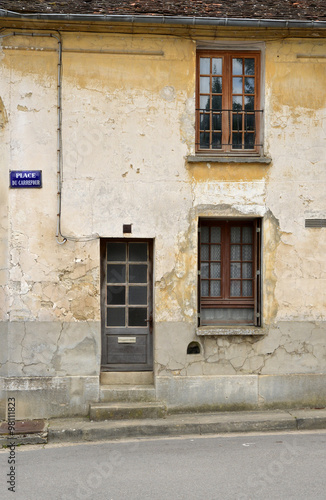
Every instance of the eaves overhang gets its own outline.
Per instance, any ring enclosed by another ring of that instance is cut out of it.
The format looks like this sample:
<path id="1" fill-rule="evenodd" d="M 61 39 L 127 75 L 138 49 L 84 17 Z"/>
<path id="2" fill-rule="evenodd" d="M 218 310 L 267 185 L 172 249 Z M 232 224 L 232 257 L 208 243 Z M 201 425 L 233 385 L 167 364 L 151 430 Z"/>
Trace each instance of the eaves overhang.
<path id="1" fill-rule="evenodd" d="M 117 15 L 111 14 L 71 14 L 53 13 L 49 14 L 39 13 L 21 13 L 0 9 L 0 18 L 29 21 L 66 21 L 80 23 L 86 22 L 103 23 L 129 23 L 152 24 L 195 26 L 235 27 L 241 28 L 263 28 L 286 29 L 294 28 L 298 29 L 326 29 L 326 21 L 304 20 L 257 19 L 247 18 L 229 18 L 207 17 L 170 16 L 150 15 L 139 15 L 121 14 Z"/>

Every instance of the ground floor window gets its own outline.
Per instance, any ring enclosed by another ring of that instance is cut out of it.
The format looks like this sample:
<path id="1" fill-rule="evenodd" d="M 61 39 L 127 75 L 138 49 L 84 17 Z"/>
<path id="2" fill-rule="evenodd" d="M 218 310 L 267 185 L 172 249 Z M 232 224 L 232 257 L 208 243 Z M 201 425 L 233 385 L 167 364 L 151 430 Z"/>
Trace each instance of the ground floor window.
<path id="1" fill-rule="evenodd" d="M 199 288 L 198 292 L 199 298 L 199 326 L 228 325 L 250 325 L 261 326 L 261 302 L 260 298 L 261 290 L 261 219 L 231 219 L 227 220 L 202 218 L 199 221 Z"/>

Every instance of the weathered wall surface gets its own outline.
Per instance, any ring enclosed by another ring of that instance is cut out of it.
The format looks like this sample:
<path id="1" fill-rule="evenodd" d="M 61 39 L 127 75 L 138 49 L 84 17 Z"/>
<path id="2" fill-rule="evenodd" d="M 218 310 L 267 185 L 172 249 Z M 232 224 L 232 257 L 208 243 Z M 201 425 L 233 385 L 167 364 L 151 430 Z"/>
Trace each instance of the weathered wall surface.
<path id="1" fill-rule="evenodd" d="M 133 237 L 154 238 L 154 360 L 158 391 L 173 404 L 180 389 L 187 387 L 184 394 L 193 394 L 193 376 L 198 384 L 207 383 L 207 377 L 260 376 L 326 373 L 326 248 L 325 229 L 305 229 L 304 218 L 325 218 L 326 59 L 296 56 L 325 54 L 326 41 L 292 40 L 266 42 L 264 67 L 265 77 L 265 154 L 272 157 L 271 165 L 187 163 L 186 156 L 194 153 L 195 93 L 195 41 L 188 39 L 161 36 L 81 35 L 65 34 L 64 38 L 63 73 L 63 157 L 62 233 L 78 237 L 97 233 L 102 237 L 122 237 L 122 224 L 133 223 Z M 55 236 L 57 210 L 57 81 L 57 53 L 53 51 L 27 51 L 4 49 L 1 55 L 0 145 L 1 179 L 0 261 L 1 375 L 8 377 L 19 377 L 21 382 L 10 381 L 10 391 L 28 390 L 36 383 L 34 377 L 59 377 L 65 389 L 59 390 L 61 405 L 44 411 L 57 415 L 66 414 L 72 379 L 79 376 L 92 380 L 87 393 L 90 400 L 98 398 L 98 376 L 100 369 L 100 323 L 99 241 L 56 243 Z M 263 336 L 197 336 L 197 221 L 200 216 L 235 217 L 263 217 Z M 8 190 L 8 169 L 42 169 L 43 189 Z M 17 38 L 5 40 L 7 45 L 30 45 L 56 50 L 56 40 Z M 201 354 L 187 355 L 187 345 L 195 339 L 201 346 Z M 82 414 L 87 411 L 82 384 L 76 392 Z M 256 379 L 247 378 L 249 390 L 255 393 L 253 405 L 257 403 Z M 283 389 L 270 385 L 268 391 L 270 400 Z M 22 405 L 21 414 L 30 415 L 30 409 Z M 176 392 L 168 387 L 180 384 Z M 121 53 L 99 53 L 109 50 Z M 73 411 L 78 412 L 78 401 Z"/>

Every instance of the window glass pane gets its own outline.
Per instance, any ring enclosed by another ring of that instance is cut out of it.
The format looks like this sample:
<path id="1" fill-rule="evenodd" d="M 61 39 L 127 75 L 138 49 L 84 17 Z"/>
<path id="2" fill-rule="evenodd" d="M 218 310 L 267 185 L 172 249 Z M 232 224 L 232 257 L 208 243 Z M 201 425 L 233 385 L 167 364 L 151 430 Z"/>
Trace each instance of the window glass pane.
<path id="1" fill-rule="evenodd" d="M 246 77 L 245 80 L 245 93 L 252 94 L 254 93 L 255 89 L 255 80 L 254 78 Z"/>
<path id="2" fill-rule="evenodd" d="M 241 264 L 239 263 L 231 263 L 230 270 L 230 274 L 231 278 L 241 278 Z"/>
<path id="3" fill-rule="evenodd" d="M 216 75 L 214 74 L 221 75 L 222 73 L 222 58 L 213 58 L 212 61 L 212 74 Z"/>
<path id="4" fill-rule="evenodd" d="M 221 130 L 222 128 L 222 117 L 220 113 L 218 114 L 214 114 L 212 115 L 213 121 L 212 126 L 213 124 L 213 130 Z"/>
<path id="5" fill-rule="evenodd" d="M 146 283 L 147 281 L 147 265 L 135 265 L 131 264 L 130 266 L 129 264 L 129 282 L 132 283 Z"/>
<path id="6" fill-rule="evenodd" d="M 240 58 L 232 58 L 232 74 L 235 75 L 242 75 L 243 73 L 243 60 Z"/>
<path id="7" fill-rule="evenodd" d="M 243 245 L 242 248 L 242 259 L 245 260 L 252 260 L 252 245 Z"/>
<path id="8" fill-rule="evenodd" d="M 201 277 L 204 278 L 209 278 L 209 264 L 207 263 L 201 263 Z"/>
<path id="9" fill-rule="evenodd" d="M 202 279 L 201 284 L 201 296 L 208 296 L 209 294 L 209 282 L 205 280 L 204 282 Z"/>
<path id="10" fill-rule="evenodd" d="M 255 73 L 255 59 L 251 58 L 245 58 L 245 68 L 244 73 L 247 75 L 254 75 Z"/>
<path id="11" fill-rule="evenodd" d="M 243 263 L 242 266 L 242 278 L 252 278 L 252 264 L 250 263 Z"/>
<path id="12" fill-rule="evenodd" d="M 107 308 L 107 325 L 108 327 L 113 326 L 125 326 L 125 308 L 113 308 L 109 307 L 111 308 Z"/>
<path id="13" fill-rule="evenodd" d="M 220 133 L 213 133 L 212 136 L 212 148 L 215 149 L 221 149 L 222 139 L 222 134 Z"/>
<path id="14" fill-rule="evenodd" d="M 126 259 L 126 244 L 124 243 L 115 243 L 111 242 L 113 243 L 107 243 L 107 260 L 110 261 L 125 261 Z"/>
<path id="15" fill-rule="evenodd" d="M 124 305 L 125 303 L 125 286 L 107 286 L 107 305 Z"/>
<path id="16" fill-rule="evenodd" d="M 254 309 L 234 308 L 218 308 L 214 309 L 208 308 L 210 309 L 201 309 L 201 322 L 203 325 L 216 324 L 252 324 L 254 317 Z"/>
<path id="17" fill-rule="evenodd" d="M 231 227 L 230 234 L 231 232 L 231 243 L 241 243 L 241 228 L 239 227 Z"/>
<path id="18" fill-rule="evenodd" d="M 212 263 L 210 266 L 210 277 L 215 279 L 217 278 L 221 278 L 221 264 L 219 263 Z"/>
<path id="19" fill-rule="evenodd" d="M 200 93 L 209 93 L 210 91 L 210 78 L 208 77 L 200 77 Z"/>
<path id="20" fill-rule="evenodd" d="M 232 114 L 232 130 L 237 131 L 241 131 L 242 129 L 243 118 L 243 114 L 241 113 L 237 114 Z"/>
<path id="21" fill-rule="evenodd" d="M 250 111 L 255 109 L 254 106 L 254 96 L 245 96 L 245 110 L 246 110 Z"/>
<path id="22" fill-rule="evenodd" d="M 130 243 L 129 246 L 129 261 L 147 261 L 147 243 Z"/>
<path id="23" fill-rule="evenodd" d="M 243 89 L 242 88 L 242 80 L 244 80 L 240 77 L 233 77 L 232 80 L 232 93 L 235 94 L 242 94 Z"/>
<path id="24" fill-rule="evenodd" d="M 220 288 L 220 281 L 218 281 L 212 280 L 210 283 L 211 287 L 211 291 L 210 296 L 213 297 L 219 296 L 221 295 Z"/>
<path id="25" fill-rule="evenodd" d="M 211 227 L 211 242 L 214 243 L 220 243 L 221 241 L 221 228 L 219 227 Z"/>
<path id="26" fill-rule="evenodd" d="M 222 93 L 222 77 L 213 77 L 212 80 L 212 92 L 215 93 Z"/>
<path id="27" fill-rule="evenodd" d="M 253 292 L 252 281 L 247 280 L 243 280 L 242 283 L 242 296 L 246 297 L 250 296 L 248 297 L 252 296 Z"/>
<path id="28" fill-rule="evenodd" d="M 254 138 L 254 133 L 245 133 L 244 136 L 244 147 L 247 149 L 253 149 L 254 147 L 254 142 L 255 136 Z"/>
<path id="29" fill-rule="evenodd" d="M 255 129 L 255 118 L 254 114 L 246 114 L 245 117 L 245 129 L 251 131 L 251 130 L 254 131 Z"/>
<path id="30" fill-rule="evenodd" d="M 221 245 L 211 245 L 211 260 L 220 260 L 221 258 Z"/>
<path id="31" fill-rule="evenodd" d="M 209 228 L 207 226 L 203 226 L 202 225 L 200 234 L 201 236 L 201 242 L 206 243 L 204 242 L 208 243 L 209 241 Z"/>
<path id="32" fill-rule="evenodd" d="M 207 245 L 201 245 L 201 261 L 208 261 L 209 259 L 209 246 Z"/>
<path id="33" fill-rule="evenodd" d="M 146 327 L 147 325 L 146 318 L 147 320 L 147 308 L 129 308 L 129 315 L 128 324 L 129 326 L 133 326 Z"/>
<path id="34" fill-rule="evenodd" d="M 222 108 L 222 96 L 213 96 L 212 99 L 212 109 L 215 110 L 221 110 Z"/>
<path id="35" fill-rule="evenodd" d="M 240 252 L 241 246 L 239 245 L 231 245 L 231 260 L 234 261 L 240 260 Z"/>
<path id="36" fill-rule="evenodd" d="M 200 74 L 210 74 L 210 58 L 200 58 Z"/>
<path id="37" fill-rule="evenodd" d="M 200 109 L 209 111 L 208 110 L 210 109 L 210 97 L 208 96 L 200 96 Z"/>
<path id="38" fill-rule="evenodd" d="M 253 230 L 252 227 L 243 227 L 242 230 L 242 243 L 252 243 L 252 234 Z"/>
<path id="39" fill-rule="evenodd" d="M 242 133 L 233 133 L 232 136 L 232 145 L 233 149 L 242 149 Z"/>
<path id="40" fill-rule="evenodd" d="M 232 297 L 241 296 L 241 281 L 231 281 L 230 292 L 230 296 Z"/>
<path id="41" fill-rule="evenodd" d="M 210 115 L 208 114 L 201 114 L 200 117 L 200 129 L 203 130 L 209 130 L 210 128 Z"/>
<path id="42" fill-rule="evenodd" d="M 201 132 L 200 135 L 200 147 L 202 148 L 209 149 L 210 137 L 209 133 L 205 132 Z"/>
<path id="43" fill-rule="evenodd" d="M 233 96 L 232 101 L 232 108 L 235 112 L 236 111 L 242 110 L 242 96 Z"/>
<path id="44" fill-rule="evenodd" d="M 129 304 L 134 305 L 146 305 L 147 303 L 147 286 L 130 286 L 129 289 Z"/>
<path id="45" fill-rule="evenodd" d="M 126 266 L 123 264 L 109 264 L 107 267 L 107 282 L 110 283 L 125 283 L 126 279 Z"/>

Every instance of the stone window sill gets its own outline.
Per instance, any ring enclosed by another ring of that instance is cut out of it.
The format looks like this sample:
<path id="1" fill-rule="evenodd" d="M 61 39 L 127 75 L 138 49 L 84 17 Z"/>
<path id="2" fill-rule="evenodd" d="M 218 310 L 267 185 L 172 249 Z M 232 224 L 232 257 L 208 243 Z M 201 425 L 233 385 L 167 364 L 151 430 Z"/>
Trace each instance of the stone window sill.
<path id="1" fill-rule="evenodd" d="M 213 326 L 209 327 L 205 326 L 206 327 L 197 327 L 196 332 L 197 336 L 261 336 L 266 335 L 268 329 L 264 328 L 251 326 L 245 327 L 237 327 L 239 326 L 234 327 L 230 326 L 222 327 Z"/>
<path id="2" fill-rule="evenodd" d="M 198 154 L 194 155 L 187 156 L 187 161 L 190 163 L 251 163 L 266 164 L 270 164 L 272 160 L 271 158 L 263 156 L 221 156 L 213 155 L 215 156 L 203 155 Z"/>

